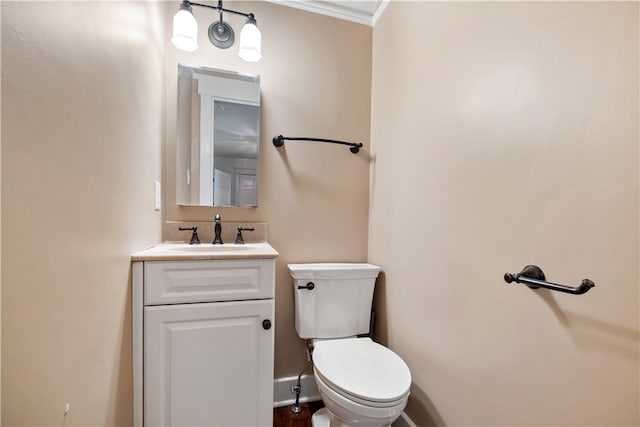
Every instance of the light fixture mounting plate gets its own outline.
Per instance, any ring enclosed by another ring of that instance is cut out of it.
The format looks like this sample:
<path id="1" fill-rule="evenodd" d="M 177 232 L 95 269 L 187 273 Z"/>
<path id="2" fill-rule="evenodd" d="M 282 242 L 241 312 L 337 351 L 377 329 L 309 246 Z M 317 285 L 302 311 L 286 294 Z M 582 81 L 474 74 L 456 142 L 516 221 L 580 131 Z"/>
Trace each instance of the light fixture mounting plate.
<path id="1" fill-rule="evenodd" d="M 233 30 L 231 26 L 225 22 L 221 21 L 214 21 L 209 27 L 208 31 L 208 35 L 209 39 L 213 45 L 217 47 L 222 49 L 226 49 L 232 46 L 235 40 L 235 35 Z"/>

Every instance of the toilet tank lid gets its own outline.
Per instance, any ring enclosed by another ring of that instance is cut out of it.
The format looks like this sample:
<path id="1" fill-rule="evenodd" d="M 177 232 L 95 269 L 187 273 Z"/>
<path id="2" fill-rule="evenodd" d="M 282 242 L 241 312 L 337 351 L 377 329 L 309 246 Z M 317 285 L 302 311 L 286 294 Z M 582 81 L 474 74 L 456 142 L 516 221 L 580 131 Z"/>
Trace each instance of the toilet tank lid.
<path id="1" fill-rule="evenodd" d="M 294 279 L 345 278 L 345 279 L 362 278 L 376 278 L 381 269 L 379 266 L 366 263 L 305 263 L 301 264 L 288 264 L 288 268 L 291 275 Z"/>

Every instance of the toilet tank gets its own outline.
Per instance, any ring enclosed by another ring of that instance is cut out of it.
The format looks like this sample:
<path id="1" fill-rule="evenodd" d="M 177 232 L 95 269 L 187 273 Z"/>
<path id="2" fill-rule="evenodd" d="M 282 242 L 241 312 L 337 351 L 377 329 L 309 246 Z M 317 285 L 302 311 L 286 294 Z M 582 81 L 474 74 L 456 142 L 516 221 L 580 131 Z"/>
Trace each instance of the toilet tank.
<path id="1" fill-rule="evenodd" d="M 288 264 L 289 271 L 293 279 L 295 298 L 295 326 L 299 337 L 304 339 L 317 338 L 336 338 L 347 337 L 369 333 L 371 310 L 375 281 L 380 270 L 378 266 L 362 263 L 316 263 L 314 264 Z"/>

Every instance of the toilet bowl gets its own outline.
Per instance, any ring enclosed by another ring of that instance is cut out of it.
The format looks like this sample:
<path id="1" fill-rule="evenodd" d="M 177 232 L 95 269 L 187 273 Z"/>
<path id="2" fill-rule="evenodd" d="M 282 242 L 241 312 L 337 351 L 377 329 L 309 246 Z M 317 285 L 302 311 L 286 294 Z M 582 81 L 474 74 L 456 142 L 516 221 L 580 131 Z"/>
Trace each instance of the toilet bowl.
<path id="1" fill-rule="evenodd" d="M 405 362 L 394 352 L 368 338 L 356 338 L 356 336 L 369 333 L 372 298 L 375 282 L 381 267 L 369 264 L 320 263 L 316 264 L 289 264 L 288 268 L 294 280 L 295 304 L 295 327 L 299 336 L 312 342 L 312 357 L 315 380 L 325 406 L 312 417 L 313 427 L 343 427 L 358 426 L 377 427 L 388 426 L 399 417 L 406 405 L 411 381 L 411 374 Z"/>
<path id="2" fill-rule="evenodd" d="M 390 350 L 368 338 L 354 338 L 323 341 L 314 343 L 313 357 L 314 363 L 314 377 L 326 409 L 326 417 L 320 412 L 313 423 L 314 427 L 326 426 L 328 417 L 331 427 L 344 426 L 388 426 L 401 414 L 407 403 L 411 381 L 410 371 L 402 359 Z"/>

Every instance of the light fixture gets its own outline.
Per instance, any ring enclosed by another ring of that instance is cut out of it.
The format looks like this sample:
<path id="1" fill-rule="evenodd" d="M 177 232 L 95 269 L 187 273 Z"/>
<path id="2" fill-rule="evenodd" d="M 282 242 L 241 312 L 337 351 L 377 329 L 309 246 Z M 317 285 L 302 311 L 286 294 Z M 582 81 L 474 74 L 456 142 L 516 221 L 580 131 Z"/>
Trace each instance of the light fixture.
<path id="1" fill-rule="evenodd" d="M 261 34 L 256 24 L 255 16 L 251 13 L 244 13 L 222 8 L 222 0 L 219 0 L 217 6 L 195 3 L 188 0 L 183 0 L 173 20 L 173 33 L 172 42 L 178 49 L 191 52 L 198 48 L 197 37 L 197 23 L 192 11 L 192 6 L 199 6 L 217 10 L 219 14 L 219 20 L 215 21 L 209 26 L 208 33 L 209 39 L 214 46 L 225 50 L 234 44 L 235 36 L 233 28 L 227 23 L 223 21 L 223 11 L 246 17 L 246 21 L 240 35 L 240 45 L 239 56 L 247 62 L 258 62 L 261 58 Z"/>
<path id="2" fill-rule="evenodd" d="M 173 33 L 172 42 L 178 49 L 191 52 L 198 48 L 197 39 L 197 22 L 192 13 L 192 9 L 188 2 L 186 1 L 181 4 L 179 10 L 173 18 Z"/>
<path id="3" fill-rule="evenodd" d="M 261 58 L 261 33 L 257 27 L 255 18 L 253 14 L 249 14 L 245 24 L 241 31 L 240 37 L 239 56 L 246 61 L 251 62 L 258 62 Z"/>

